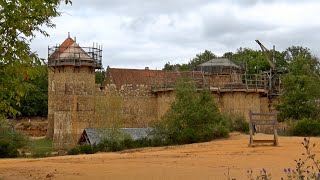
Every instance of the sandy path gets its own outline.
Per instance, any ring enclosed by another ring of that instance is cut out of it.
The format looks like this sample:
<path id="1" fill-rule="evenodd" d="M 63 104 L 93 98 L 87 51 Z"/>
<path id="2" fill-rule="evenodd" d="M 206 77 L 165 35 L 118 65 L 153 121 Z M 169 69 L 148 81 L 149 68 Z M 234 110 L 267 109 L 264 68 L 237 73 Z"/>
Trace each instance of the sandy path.
<path id="1" fill-rule="evenodd" d="M 0 179 L 87 179 L 91 180 L 96 179 L 185 179 L 227 179 L 226 174 L 230 168 L 230 176 L 239 179 L 246 179 L 246 170 L 251 169 L 258 173 L 263 167 L 271 172 L 274 179 L 280 179 L 283 175 L 283 168 L 288 167 L 294 167 L 294 159 L 299 158 L 304 149 L 301 144 L 303 137 L 279 137 L 280 146 L 276 147 L 272 146 L 266 146 L 248 147 L 248 135 L 233 134 L 230 138 L 205 143 L 177 146 L 154 148 L 148 148 L 117 153 L 102 153 L 91 155 L 68 156 L 38 159 L 0 159 Z M 318 145 L 316 150 L 320 150 L 320 138 L 313 138 L 310 140 Z M 270 137 L 266 135 L 260 135 L 264 138 Z"/>

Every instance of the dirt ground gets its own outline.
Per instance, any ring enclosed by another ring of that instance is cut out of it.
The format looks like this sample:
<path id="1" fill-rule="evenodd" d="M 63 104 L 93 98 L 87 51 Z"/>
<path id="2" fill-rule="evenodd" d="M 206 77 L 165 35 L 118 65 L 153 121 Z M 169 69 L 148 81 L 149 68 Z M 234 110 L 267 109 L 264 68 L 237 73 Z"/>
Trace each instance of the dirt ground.
<path id="1" fill-rule="evenodd" d="M 47 118 L 45 117 L 33 116 L 35 117 L 25 117 L 14 119 L 9 120 L 10 123 L 14 126 L 16 130 L 20 131 L 25 134 L 31 137 L 41 137 L 46 135 L 48 123 Z"/>
<path id="2" fill-rule="evenodd" d="M 210 142 L 179 146 L 175 146 L 154 148 L 147 148 L 125 151 L 117 153 L 101 153 L 89 155 L 66 156 L 37 159 L 0 159 L 0 179 L 91 179 L 140 179 L 181 179 L 185 180 L 194 179 L 228 179 L 228 177 L 239 179 L 247 179 L 247 170 L 252 169 L 256 174 L 263 168 L 272 173 L 273 179 L 279 179 L 284 176 L 283 169 L 295 166 L 294 160 L 300 157 L 304 150 L 301 144 L 303 137 L 279 137 L 280 146 L 276 147 L 263 145 L 265 146 L 248 147 L 249 136 L 237 133 L 233 133 L 230 138 L 217 140 Z M 319 154 L 320 146 L 320 138 L 311 138 L 311 141 L 317 144 L 315 153 Z M 269 135 L 257 135 L 261 138 L 273 138 Z"/>

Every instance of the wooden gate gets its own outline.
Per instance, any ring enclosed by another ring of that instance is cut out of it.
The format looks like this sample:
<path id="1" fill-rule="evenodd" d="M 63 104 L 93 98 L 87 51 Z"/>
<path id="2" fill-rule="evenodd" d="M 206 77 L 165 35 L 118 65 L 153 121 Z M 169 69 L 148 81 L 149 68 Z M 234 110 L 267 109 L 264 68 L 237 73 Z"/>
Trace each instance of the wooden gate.
<path id="1" fill-rule="evenodd" d="M 277 124 L 278 126 L 277 118 L 277 114 L 276 112 L 272 113 L 254 113 L 250 110 L 249 114 L 250 116 L 249 128 L 250 136 L 249 146 L 253 146 L 255 142 L 256 143 L 274 143 L 272 144 L 276 146 L 278 145 L 278 141 Z M 273 140 L 265 140 L 253 139 L 254 131 L 256 129 L 256 125 L 264 125 L 273 126 L 273 130 L 274 138 Z M 263 119 L 260 117 L 267 117 L 267 119 Z"/>

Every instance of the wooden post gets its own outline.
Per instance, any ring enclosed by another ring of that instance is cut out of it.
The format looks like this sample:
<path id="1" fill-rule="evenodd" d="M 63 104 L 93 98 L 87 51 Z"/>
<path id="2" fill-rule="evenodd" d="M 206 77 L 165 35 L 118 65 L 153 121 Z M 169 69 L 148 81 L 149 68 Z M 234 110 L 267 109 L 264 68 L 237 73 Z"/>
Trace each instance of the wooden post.
<path id="1" fill-rule="evenodd" d="M 249 134 L 250 132 L 249 146 L 252 146 L 253 144 L 253 130 L 252 117 L 252 113 L 250 109 L 249 114 L 250 119 L 249 126 Z"/>
<path id="2" fill-rule="evenodd" d="M 277 129 L 278 125 L 277 118 L 277 113 L 275 113 L 274 116 L 274 145 L 277 146 L 278 146 L 278 136 Z"/>

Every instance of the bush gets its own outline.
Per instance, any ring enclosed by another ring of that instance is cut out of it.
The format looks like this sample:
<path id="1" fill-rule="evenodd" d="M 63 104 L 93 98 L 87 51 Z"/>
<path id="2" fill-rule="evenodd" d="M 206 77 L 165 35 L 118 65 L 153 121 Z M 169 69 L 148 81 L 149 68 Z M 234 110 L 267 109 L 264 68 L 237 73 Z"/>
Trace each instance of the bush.
<path id="1" fill-rule="evenodd" d="M 229 124 L 230 131 L 236 131 L 246 133 L 250 132 L 249 131 L 249 124 L 244 117 L 238 114 L 236 114 L 228 113 L 224 115 L 224 117 Z"/>
<path id="2" fill-rule="evenodd" d="M 16 157 L 19 155 L 18 150 L 19 149 L 25 147 L 28 143 L 29 141 L 26 136 L 25 137 L 22 133 L 18 132 L 11 128 L 6 121 L 0 118 L 0 158 L 7 158 Z"/>
<path id="3" fill-rule="evenodd" d="M 94 145 L 84 144 L 79 146 L 79 150 L 81 154 L 93 154 L 97 152 L 98 152 L 98 148 Z"/>
<path id="4" fill-rule="evenodd" d="M 152 135 L 156 142 L 162 145 L 195 143 L 200 142 L 209 141 L 215 138 L 224 137 L 228 136 L 228 123 L 224 117 L 220 113 L 209 91 L 205 90 L 198 92 L 195 87 L 194 84 L 187 80 L 183 80 L 177 83 L 175 94 L 176 93 L 175 101 L 167 112 L 163 117 L 160 122 L 156 122 Z"/>
<path id="5" fill-rule="evenodd" d="M 87 154 L 93 154 L 99 151 L 100 151 L 100 147 L 98 145 L 82 144 L 83 145 L 79 145 L 68 150 L 67 154 L 70 155 Z"/>
<path id="6" fill-rule="evenodd" d="M 75 146 L 77 147 L 74 147 L 68 150 L 67 154 L 70 155 L 76 155 L 80 154 L 80 151 L 79 146 Z"/>
<path id="7" fill-rule="evenodd" d="M 300 136 L 319 136 L 320 134 L 320 121 L 311 119 L 304 118 L 306 119 L 299 120 L 294 126 L 292 130 L 293 135 Z"/>
<path id="8" fill-rule="evenodd" d="M 0 158 L 8 158 L 17 157 L 18 155 L 18 151 L 16 147 L 11 143 L 8 140 L 0 139 Z"/>

